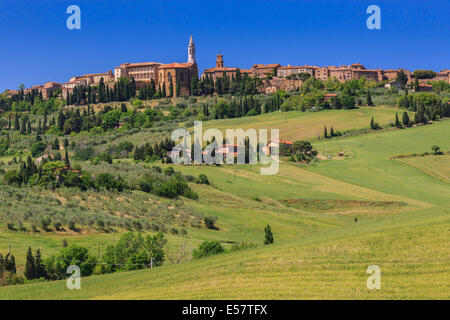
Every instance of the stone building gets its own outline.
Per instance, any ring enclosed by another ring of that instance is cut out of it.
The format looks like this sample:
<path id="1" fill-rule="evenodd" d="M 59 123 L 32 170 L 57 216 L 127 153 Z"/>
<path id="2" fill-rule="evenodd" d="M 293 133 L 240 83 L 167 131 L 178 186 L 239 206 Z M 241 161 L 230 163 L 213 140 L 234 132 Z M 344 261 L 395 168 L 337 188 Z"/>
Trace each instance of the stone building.
<path id="1" fill-rule="evenodd" d="M 402 70 L 406 75 L 408 79 L 408 83 L 412 82 L 411 81 L 411 73 L 410 71 L 405 69 L 400 68 L 398 69 L 391 69 L 381 70 L 379 79 L 377 80 L 380 81 L 387 80 L 391 81 L 395 81 Z"/>
<path id="2" fill-rule="evenodd" d="M 441 70 L 441 72 L 437 73 L 436 76 L 435 80 L 438 81 L 444 81 L 450 84 L 450 70 L 446 69 L 445 70 Z"/>
<path id="3" fill-rule="evenodd" d="M 153 79 L 157 87 L 166 87 L 166 93 L 169 94 L 171 83 L 172 83 L 174 95 L 189 95 L 190 92 L 191 80 L 193 76 L 198 77 L 198 69 L 195 56 L 195 45 L 191 34 L 188 46 L 188 58 L 186 63 L 171 63 L 167 64 L 156 62 L 134 63 L 124 63 L 114 69 L 114 80 L 117 81 L 121 77 L 130 78 L 128 79 L 134 78 L 138 89 L 148 84 L 152 81 Z M 180 94 L 177 93 L 177 89 L 178 85 L 180 89 Z"/>
<path id="4" fill-rule="evenodd" d="M 158 80 L 158 67 L 162 64 L 155 62 L 146 62 L 144 63 L 124 63 L 114 69 L 114 81 L 118 81 L 120 77 L 130 78 L 128 79 L 134 78 L 137 84 L 141 82 L 145 83 L 149 83 L 153 79 L 157 84 Z"/>
<path id="5" fill-rule="evenodd" d="M 261 64 L 256 64 L 252 66 L 253 75 L 254 77 L 265 78 L 272 76 L 276 76 L 277 74 L 278 68 L 282 66 L 279 64 L 265 64 L 267 65 Z"/>
<path id="6" fill-rule="evenodd" d="M 316 75 L 315 74 L 316 69 L 318 69 L 318 67 L 312 66 L 291 66 L 289 65 L 285 67 L 279 67 L 277 70 L 277 77 L 284 77 L 284 78 L 291 75 L 303 73 L 308 73 L 312 76 Z"/>
<path id="7" fill-rule="evenodd" d="M 160 65 L 158 68 L 159 75 L 157 84 L 161 86 L 165 86 L 166 94 L 169 94 L 171 85 L 173 89 L 173 96 L 186 96 L 190 95 L 191 80 L 193 76 L 198 77 L 198 71 L 196 63 L 173 63 L 169 64 Z M 177 91 L 179 87 L 180 92 Z"/>
<path id="8" fill-rule="evenodd" d="M 205 69 L 203 75 L 202 74 L 202 79 L 206 77 L 211 77 L 215 82 L 217 78 L 223 77 L 224 74 L 231 79 L 232 77 L 236 76 L 237 71 L 241 69 L 237 68 L 224 67 L 223 55 L 218 53 L 216 61 L 216 66 L 212 68 L 208 69 Z"/>

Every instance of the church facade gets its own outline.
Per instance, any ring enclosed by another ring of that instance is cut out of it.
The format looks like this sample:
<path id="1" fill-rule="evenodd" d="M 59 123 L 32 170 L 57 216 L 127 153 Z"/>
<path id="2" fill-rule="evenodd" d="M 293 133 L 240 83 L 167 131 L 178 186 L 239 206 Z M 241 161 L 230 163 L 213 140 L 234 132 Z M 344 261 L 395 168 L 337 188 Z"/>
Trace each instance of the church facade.
<path id="1" fill-rule="evenodd" d="M 185 96 L 190 95 L 191 82 L 193 77 L 198 77 L 198 69 L 195 56 L 195 43 L 191 34 L 188 49 L 188 53 L 187 62 L 183 63 L 178 63 L 176 62 L 167 64 L 155 62 L 137 63 L 124 63 L 114 69 L 114 80 L 118 81 L 120 77 L 130 78 L 128 79 L 134 78 L 138 89 L 147 85 L 153 80 L 157 88 L 159 87 L 163 88 L 164 86 L 167 94 L 172 91 L 174 96 Z"/>

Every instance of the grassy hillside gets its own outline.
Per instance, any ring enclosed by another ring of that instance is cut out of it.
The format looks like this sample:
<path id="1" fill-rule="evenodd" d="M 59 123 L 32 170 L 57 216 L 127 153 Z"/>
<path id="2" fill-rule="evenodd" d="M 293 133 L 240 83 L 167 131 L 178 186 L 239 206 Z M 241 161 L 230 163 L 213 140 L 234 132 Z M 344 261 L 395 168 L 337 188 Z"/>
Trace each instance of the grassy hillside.
<path id="1" fill-rule="evenodd" d="M 241 128 L 245 130 L 252 128 L 256 129 L 265 128 L 276 128 L 280 129 L 280 137 L 294 141 L 309 138 L 315 138 L 318 136 L 323 136 L 324 126 L 328 128 L 333 127 L 335 131 L 340 131 L 364 128 L 368 128 L 372 117 L 381 125 L 386 125 L 394 122 L 396 112 L 400 114 L 404 111 L 394 107 L 361 107 L 357 109 L 347 110 L 327 110 L 319 112 L 304 112 L 298 111 L 282 112 L 278 112 L 256 116 L 233 119 L 214 120 L 204 123 L 204 130 L 212 128 L 217 128 L 223 130 Z"/>
<path id="2" fill-rule="evenodd" d="M 200 196 L 198 201 L 184 200 L 184 205 L 204 214 L 218 216 L 218 230 L 189 227 L 187 236 L 169 235 L 169 243 L 176 245 L 182 243 L 195 247 L 203 240 L 215 239 L 227 244 L 243 241 L 254 243 L 258 247 L 174 265 L 168 264 L 154 269 L 83 278 L 81 290 L 68 291 L 63 281 L 0 288 L 0 297 L 7 299 L 49 298 L 54 299 L 180 299 L 235 299 L 239 298 L 272 299 L 325 299 L 449 298 L 450 272 L 450 184 L 438 176 L 447 172 L 448 156 L 437 156 L 390 160 L 392 155 L 429 151 L 432 145 L 439 145 L 442 150 L 450 150 L 450 122 L 441 121 L 431 125 L 372 133 L 366 135 L 317 141 L 314 146 L 319 149 L 323 160 L 307 165 L 283 162 L 276 176 L 259 176 L 259 167 L 246 165 L 213 167 L 189 166 L 175 168 L 186 174 L 206 174 L 214 186 L 197 185 L 193 186 Z M 273 127 L 280 127 L 282 137 L 294 140 L 315 135 L 317 129 L 321 134 L 324 123 L 341 130 L 340 123 L 348 125 L 347 129 L 367 126 L 372 114 L 379 123 L 391 122 L 396 113 L 392 108 L 362 108 L 358 110 L 309 113 L 280 113 L 240 119 L 211 121 L 207 127 Z M 13 239 L 17 250 L 25 251 L 28 243 L 37 244 L 48 253 L 56 252 L 64 236 L 71 242 L 86 245 L 95 254 L 100 241 L 102 248 L 112 241 L 113 234 L 57 235 L 30 235 L 1 232 L 0 237 L 0 251 L 5 252 L 8 239 Z M 368 291 L 366 268 L 371 265 L 379 265 L 382 273 L 382 290 Z M 262 246 L 263 230 L 266 224 L 271 224 L 275 239 L 275 245 Z M 336 156 L 344 151 L 344 157 Z"/>

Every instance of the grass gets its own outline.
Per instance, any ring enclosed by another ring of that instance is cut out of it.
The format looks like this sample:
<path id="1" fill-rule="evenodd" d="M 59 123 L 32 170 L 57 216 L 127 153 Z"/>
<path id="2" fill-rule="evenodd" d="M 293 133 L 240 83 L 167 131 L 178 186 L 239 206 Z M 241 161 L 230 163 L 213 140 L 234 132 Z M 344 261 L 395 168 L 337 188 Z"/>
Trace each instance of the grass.
<path id="1" fill-rule="evenodd" d="M 299 111 L 279 112 L 235 119 L 229 119 L 208 121 L 203 124 L 203 130 L 214 128 L 220 129 L 220 130 L 241 128 L 245 130 L 252 128 L 255 129 L 280 129 L 280 136 L 281 138 L 293 141 L 312 138 L 323 135 L 325 124 L 329 131 L 332 126 L 335 130 L 342 131 L 369 127 L 372 116 L 381 125 L 386 125 L 395 121 L 395 113 L 399 112 L 398 108 L 392 107 L 359 107 L 361 108 L 350 110 L 329 110 L 317 112 L 303 112 Z"/>
<path id="2" fill-rule="evenodd" d="M 450 155 L 432 155 L 434 156 L 416 157 L 406 158 L 397 160 L 407 164 L 414 167 L 435 178 L 441 180 L 445 182 L 450 182 Z"/>
<path id="3" fill-rule="evenodd" d="M 0 288 L 0 298 L 8 299 L 229 299 L 449 299 L 450 272 L 450 186 L 448 181 L 437 178 L 436 173 L 445 173 L 448 167 L 448 156 L 411 158 L 390 160 L 393 155 L 429 151 L 432 145 L 439 145 L 442 150 L 450 150 L 450 127 L 448 121 L 440 121 L 431 125 L 319 141 L 313 144 L 320 152 L 324 160 L 307 165 L 295 163 L 282 163 L 276 176 L 260 176 L 258 165 L 208 166 L 180 166 L 175 169 L 191 175 L 206 174 L 213 185 L 192 185 L 200 196 L 199 201 L 183 200 L 184 206 L 202 214 L 219 216 L 217 231 L 204 228 L 189 228 L 187 237 L 168 235 L 170 245 L 178 245 L 184 242 L 196 247 L 202 240 L 218 240 L 225 244 L 243 241 L 254 243 L 258 247 L 174 265 L 168 263 L 156 269 L 82 278 L 82 290 L 68 290 L 63 281 Z M 341 116 L 337 121 L 355 121 L 350 128 L 357 128 L 370 122 L 371 112 L 380 112 L 374 117 L 382 124 L 381 113 L 386 113 L 386 121 L 392 121 L 396 108 L 362 108 L 357 110 L 310 113 L 279 113 L 241 119 L 213 121 L 220 125 L 237 127 L 250 126 L 253 119 L 255 126 L 281 126 L 281 134 L 295 128 L 307 128 L 304 137 L 314 135 L 315 127 L 323 129 L 324 121 Z M 63 235 L 35 235 L 0 232 L 0 252 L 6 252 L 9 239 L 13 240 L 13 249 L 23 253 L 22 262 L 28 245 L 41 248 L 46 256 L 59 250 Z M 112 234 L 94 234 L 69 236 L 67 241 L 87 246 L 94 255 L 100 241 L 102 247 L 111 242 Z M 368 290 L 366 268 L 371 265 L 379 265 L 382 277 L 381 290 Z M 268 246 L 262 246 L 264 227 L 271 224 L 276 244 Z M 286 135 L 282 138 L 295 140 L 302 137 Z M 285 127 L 281 123 L 280 114 L 286 116 Z M 359 112 L 364 114 L 358 125 Z M 343 150 L 345 157 L 336 157 Z"/>

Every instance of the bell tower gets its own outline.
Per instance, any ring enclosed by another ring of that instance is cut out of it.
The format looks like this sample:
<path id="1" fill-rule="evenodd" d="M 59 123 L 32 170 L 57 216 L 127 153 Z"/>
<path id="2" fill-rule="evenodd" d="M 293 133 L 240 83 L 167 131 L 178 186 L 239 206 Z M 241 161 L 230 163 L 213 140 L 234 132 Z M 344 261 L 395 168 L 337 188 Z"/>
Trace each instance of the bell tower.
<path id="1" fill-rule="evenodd" d="M 188 48 L 188 63 L 196 63 L 195 54 L 195 46 L 192 35 L 191 34 Z"/>
<path id="2" fill-rule="evenodd" d="M 223 55 L 221 54 L 217 54 L 216 65 L 217 68 L 222 68 L 224 64 L 223 61 Z"/>

